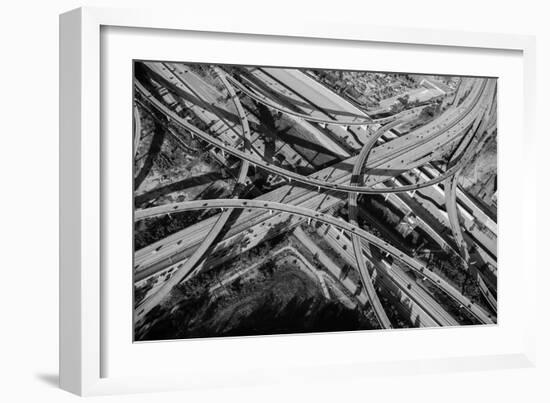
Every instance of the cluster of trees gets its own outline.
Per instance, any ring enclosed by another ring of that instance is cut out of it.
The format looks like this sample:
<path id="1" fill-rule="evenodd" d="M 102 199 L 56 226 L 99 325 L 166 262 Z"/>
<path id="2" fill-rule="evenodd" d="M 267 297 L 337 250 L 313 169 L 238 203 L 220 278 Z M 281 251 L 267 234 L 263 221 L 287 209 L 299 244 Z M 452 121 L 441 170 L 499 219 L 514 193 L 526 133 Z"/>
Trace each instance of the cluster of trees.
<path id="1" fill-rule="evenodd" d="M 198 211 L 181 212 L 143 220 L 135 224 L 134 231 L 134 249 L 138 250 L 144 247 L 162 239 L 186 227 L 194 224 L 197 220 L 199 216 L 204 219 L 217 213 L 215 210 L 208 210 L 204 212 Z"/>
<path id="2" fill-rule="evenodd" d="M 441 275 L 451 283 L 457 285 L 460 289 L 462 294 L 475 301 L 480 301 L 480 293 L 475 276 L 469 271 L 467 271 L 462 268 L 462 261 L 458 256 L 450 251 L 444 251 L 436 250 L 436 253 L 431 254 L 427 264 L 427 268 Z"/>

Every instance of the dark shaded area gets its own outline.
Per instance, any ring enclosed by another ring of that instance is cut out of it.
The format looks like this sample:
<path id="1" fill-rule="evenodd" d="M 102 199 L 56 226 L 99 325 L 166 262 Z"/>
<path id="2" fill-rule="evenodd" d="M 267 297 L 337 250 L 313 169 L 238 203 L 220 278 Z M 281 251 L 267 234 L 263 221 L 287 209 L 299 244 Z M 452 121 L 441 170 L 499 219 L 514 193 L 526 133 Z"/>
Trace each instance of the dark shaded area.
<path id="1" fill-rule="evenodd" d="M 241 123 L 240 118 L 236 115 L 227 110 L 216 105 L 205 101 L 199 98 L 194 94 L 184 90 L 180 87 L 174 85 L 163 77 L 147 67 L 146 65 L 141 62 L 135 62 L 135 76 L 141 83 L 147 86 L 148 83 L 151 79 L 159 83 L 172 91 L 182 100 L 189 102 L 211 111 L 221 119 L 230 127 L 239 126 Z M 239 135 L 243 140 L 245 139 Z"/>
<path id="2" fill-rule="evenodd" d="M 320 284 L 298 266 L 291 252 L 285 252 L 276 257 L 268 257 L 275 246 L 286 242 L 285 233 L 276 235 L 252 250 L 240 254 L 220 266 L 204 271 L 173 290 L 168 305 L 150 312 L 147 321 L 153 325 L 147 329 L 139 329 L 136 333 L 136 340 L 159 340 L 189 338 L 279 334 L 337 331 L 366 330 L 374 328 L 369 320 L 360 309 L 350 309 L 336 300 L 328 300 L 324 297 Z M 264 261 L 247 275 L 242 274 L 228 282 L 221 280 L 234 273 L 242 270 L 259 261 Z"/>
<path id="3" fill-rule="evenodd" d="M 165 132 L 164 128 L 155 118 L 153 121 L 154 127 L 154 131 L 153 138 L 150 145 L 145 161 L 142 167 L 136 176 L 134 180 L 134 190 L 139 188 L 141 184 L 145 179 L 149 173 L 161 150 L 164 140 L 165 136 Z"/>
<path id="4" fill-rule="evenodd" d="M 141 207 L 143 204 L 162 196 L 170 193 L 205 184 L 213 182 L 220 179 L 227 179 L 228 177 L 222 172 L 211 172 L 209 173 L 195 176 L 171 183 L 165 186 L 159 187 L 135 196 L 134 201 L 135 207 Z"/>
<path id="5" fill-rule="evenodd" d="M 197 222 L 200 219 L 205 219 L 218 213 L 216 209 L 208 210 L 203 214 L 198 211 L 180 212 L 168 215 L 141 220 L 135 224 L 134 233 L 134 250 L 138 250 L 145 247 Z"/>
<path id="6" fill-rule="evenodd" d="M 35 374 L 35 377 L 44 383 L 50 386 L 57 387 L 55 388 L 59 387 L 59 375 L 57 374 L 49 373 L 38 373 L 40 374 Z"/>
<path id="7" fill-rule="evenodd" d="M 141 340 L 159 340 L 189 338 L 283 334 L 340 331 L 365 330 L 372 329 L 358 309 L 351 310 L 337 302 L 329 301 L 317 296 L 304 299 L 297 295 L 282 304 L 277 295 L 273 291 L 267 290 L 264 294 L 255 300 L 252 296 L 242 295 L 239 303 L 232 307 L 231 312 L 224 320 L 217 322 L 214 318 L 224 309 L 223 301 L 219 300 L 210 301 L 207 295 L 187 301 L 173 314 L 157 322 Z M 234 282 L 234 290 L 242 292 L 245 287 L 239 282 Z M 202 312 L 200 319 L 196 317 L 196 312 Z M 265 270 L 272 273 L 274 269 L 269 267 Z"/>
<path id="8" fill-rule="evenodd" d="M 282 124 L 281 115 L 276 119 L 272 114 L 269 108 L 260 103 L 254 103 L 258 118 L 261 124 L 255 129 L 266 136 L 265 140 L 266 156 L 269 151 L 269 159 L 263 159 L 267 162 L 273 163 L 276 155 L 275 144 L 275 138 L 287 144 L 302 158 L 317 169 L 321 169 L 338 161 L 340 157 L 332 151 L 325 148 L 318 144 L 308 140 L 307 138 L 296 135 L 295 128 L 289 124 Z M 291 167 L 290 165 L 290 169 L 304 175 L 308 175 L 313 172 L 311 168 L 305 168 L 301 166 Z"/>
<path id="9" fill-rule="evenodd" d="M 225 256 L 231 256 L 248 257 L 255 259 L 263 257 L 260 253 L 268 254 L 270 250 L 275 249 L 278 244 L 286 237 L 286 233 L 289 229 L 290 222 L 290 218 L 272 226 L 254 248 L 247 249 L 250 240 L 245 233 L 240 233 L 237 239 L 228 248 L 212 253 L 206 253 L 202 263 L 206 267 L 210 267 L 221 259 L 223 260 Z M 244 210 L 240 209 L 235 209 L 230 216 L 227 223 L 219 234 L 217 239 L 223 239 L 228 233 L 232 225 L 240 216 Z M 210 252 L 213 252 L 216 242 L 214 242 Z M 215 268 L 211 270 L 217 270 Z"/>

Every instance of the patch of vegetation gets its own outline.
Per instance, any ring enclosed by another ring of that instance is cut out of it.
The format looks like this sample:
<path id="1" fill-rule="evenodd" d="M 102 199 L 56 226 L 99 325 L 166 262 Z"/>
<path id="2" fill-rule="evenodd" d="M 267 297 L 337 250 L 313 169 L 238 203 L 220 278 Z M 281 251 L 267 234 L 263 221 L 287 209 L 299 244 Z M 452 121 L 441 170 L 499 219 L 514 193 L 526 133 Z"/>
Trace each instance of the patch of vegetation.
<path id="1" fill-rule="evenodd" d="M 166 339 L 279 334 L 372 329 L 371 325 L 358 309 L 350 309 L 336 301 L 326 300 L 322 294 L 317 283 L 291 263 L 276 258 L 267 260 L 254 276 L 248 276 L 225 285 L 223 293 L 212 295 L 205 289 L 203 281 L 194 285 L 186 285 L 185 290 L 179 289 L 180 298 L 170 313 L 166 313 L 139 339 L 144 340 L 159 340 Z"/>
<path id="2" fill-rule="evenodd" d="M 211 209 L 204 212 L 198 211 L 181 212 L 143 220 L 135 224 L 134 231 L 134 249 L 138 250 L 147 246 L 196 223 L 199 219 L 203 220 L 218 213 L 215 209 Z"/>

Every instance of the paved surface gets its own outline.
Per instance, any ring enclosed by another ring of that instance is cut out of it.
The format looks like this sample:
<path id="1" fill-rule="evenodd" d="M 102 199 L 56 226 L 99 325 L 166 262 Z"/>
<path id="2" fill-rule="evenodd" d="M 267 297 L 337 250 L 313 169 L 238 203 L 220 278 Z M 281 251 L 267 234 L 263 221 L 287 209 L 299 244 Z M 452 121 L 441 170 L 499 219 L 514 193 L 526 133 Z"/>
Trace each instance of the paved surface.
<path id="1" fill-rule="evenodd" d="M 238 157 L 242 162 L 238 181 L 244 181 L 250 164 L 287 179 L 288 185 L 254 200 L 223 199 L 170 204 L 136 212 L 136 220 L 179 211 L 215 208 L 223 209 L 220 215 L 193 226 L 194 232 L 183 230 L 136 253 L 136 273 L 138 278 L 145 278 L 178 262 L 178 268 L 171 277 L 156 293 L 145 300 L 136 310 L 136 321 L 142 320 L 149 311 L 161 302 L 173 287 L 200 267 L 199 262 L 213 246 L 233 210 L 238 208 L 242 213 L 220 241 L 236 236 L 248 228 L 257 236 L 268 231 L 268 227 L 286 217 L 293 226 L 305 218 L 316 220 L 346 231 L 354 250 L 355 262 L 371 306 L 382 327 L 392 327 L 374 289 L 366 261 L 373 260 L 377 271 L 384 272 L 398 288 L 400 292 L 406 295 L 438 325 L 457 325 L 456 321 L 419 287 L 406 282 L 407 276 L 398 265 L 394 266 L 372 256 L 369 249 L 371 244 L 393 256 L 411 269 L 424 274 L 426 269 L 414 259 L 381 239 L 357 227 L 357 194 L 385 194 L 421 191 L 445 181 L 453 188 L 454 178 L 475 150 L 476 143 L 473 139 L 480 121 L 488 112 L 487 107 L 494 98 L 495 84 L 487 80 L 472 80 L 465 78 L 460 90 L 461 104 L 457 103 L 431 122 L 408 134 L 376 146 L 378 138 L 408 116 L 420 112 L 411 110 L 391 117 L 391 123 L 366 139 L 358 156 L 349 158 L 336 166 L 322 170 L 310 176 L 300 175 L 264 160 L 261 153 L 238 149 L 235 143 L 221 137 L 216 138 L 192 125 L 137 81 L 136 87 L 145 102 L 179 126 L 225 153 Z M 252 76 L 268 78 L 269 88 L 250 88 L 218 68 L 217 73 L 233 100 L 243 131 L 238 133 L 236 126 L 227 120 L 222 120 L 230 130 L 238 134 L 245 146 L 251 145 L 251 135 L 246 114 L 232 86 L 256 101 L 298 119 L 304 119 L 322 125 L 342 125 L 336 130 L 345 131 L 347 125 L 361 126 L 376 124 L 362 112 L 301 72 L 287 69 L 253 69 Z M 400 184 L 395 178 L 442 156 L 450 146 L 453 151 L 449 161 L 455 161 L 446 171 L 426 180 L 408 184 Z M 494 323 L 494 318 L 455 289 L 430 272 L 424 276 L 450 295 L 482 323 Z M 447 203 L 448 221 L 464 261 L 469 259 L 462 232 L 456 233 L 458 218 L 455 184 L 451 200 Z M 322 213 L 343 198 L 337 192 L 344 192 L 348 198 L 350 209 L 350 224 Z M 156 73 L 162 76 L 169 74 L 168 81 L 181 81 L 182 72 L 165 65 Z M 182 84 L 199 100 L 210 94 L 195 92 L 189 84 Z M 289 108 L 273 100 L 282 98 L 291 103 Z M 206 108 L 199 112 L 220 115 L 203 103 Z M 482 280 L 479 285 L 486 296 L 489 291 Z M 370 174 L 365 177 L 360 173 L 366 165 Z M 469 207 L 473 214 L 480 215 L 480 209 Z M 291 182 L 297 182 L 307 188 L 295 188 Z M 344 164 L 354 167 L 351 176 Z M 394 186 L 388 186 L 387 180 L 392 178 Z M 265 210 L 261 213 L 251 213 L 255 209 Z M 437 237 L 431 226 L 424 224 Z M 268 223 L 265 229 L 257 229 Z"/>
<path id="2" fill-rule="evenodd" d="M 174 112 L 154 98 L 150 92 L 138 83 L 137 88 L 140 93 L 151 102 L 153 106 L 179 124 L 185 129 L 190 131 L 202 139 L 226 152 L 275 174 L 313 187 L 350 192 L 372 194 L 381 194 L 391 192 L 399 192 L 416 190 L 439 183 L 456 172 L 458 167 L 452 168 L 437 178 L 429 181 L 396 188 L 379 189 L 367 186 L 357 186 L 338 184 L 298 174 L 256 158 L 251 155 L 234 148 L 202 131 L 180 117 Z M 445 141 L 445 145 L 464 128 L 459 116 L 450 122 L 451 127 L 440 128 L 426 138 L 422 135 L 417 135 L 418 141 L 397 151 L 391 152 L 382 159 L 382 163 L 387 167 L 398 172 L 406 161 L 409 169 L 415 166 L 410 166 L 418 157 L 431 152 L 434 141 L 438 140 L 436 147 L 441 145 L 441 141 Z M 401 159 L 400 163 L 395 164 L 391 161 Z M 403 157 L 404 152 L 409 152 L 408 157 Z M 441 135 L 446 140 L 440 140 Z M 472 108 L 467 111 L 472 113 Z"/>

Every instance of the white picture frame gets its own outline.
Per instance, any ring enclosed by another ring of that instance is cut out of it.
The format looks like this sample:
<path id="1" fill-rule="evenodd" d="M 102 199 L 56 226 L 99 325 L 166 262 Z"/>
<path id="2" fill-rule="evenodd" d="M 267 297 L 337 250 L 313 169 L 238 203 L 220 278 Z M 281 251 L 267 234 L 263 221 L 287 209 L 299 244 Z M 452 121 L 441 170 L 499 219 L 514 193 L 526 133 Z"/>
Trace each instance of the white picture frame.
<path id="1" fill-rule="evenodd" d="M 89 395 L 168 390 L 225 385 L 244 385 L 275 381 L 268 361 L 262 373 L 246 373 L 246 368 L 239 368 L 232 372 L 222 366 L 211 380 L 174 374 L 144 375 L 106 375 L 105 361 L 113 349 L 106 349 L 107 338 L 102 319 L 110 312 L 102 286 L 104 250 L 101 225 L 105 172 L 101 134 L 104 129 L 101 110 L 102 94 L 102 28 L 119 27 L 227 35 L 252 35 L 259 41 L 289 38 L 295 41 L 336 40 L 342 43 L 375 43 L 382 46 L 395 44 L 473 50 L 480 53 L 496 50 L 519 52 L 522 70 L 522 147 L 521 162 L 527 162 L 534 152 L 535 52 L 534 38 L 529 36 L 381 27 L 374 27 L 351 21 L 319 21 L 312 17 L 289 18 L 284 25 L 279 22 L 247 17 L 221 18 L 211 15 L 198 15 L 188 19 L 169 12 L 129 9 L 81 8 L 61 15 L 60 24 L 60 384 L 63 389 L 81 395 Z M 535 358 L 535 287 L 534 282 L 523 281 L 520 306 L 526 317 L 512 325 L 518 343 L 497 353 L 476 351 L 464 356 L 440 353 L 420 358 L 365 360 L 360 356 L 347 362 L 308 363 L 306 355 L 287 365 L 276 377 L 277 382 L 291 382 L 293 378 L 320 380 L 327 379 L 326 370 L 338 370 L 340 376 L 365 376 L 376 373 L 400 374 L 420 371 L 427 372 L 520 367 L 534 366 Z M 534 256 L 526 252 L 534 244 L 536 212 L 522 207 L 521 241 L 518 250 L 522 262 L 521 273 L 523 279 L 536 277 L 537 266 Z M 271 342 L 302 348 L 312 336 L 295 336 L 291 338 L 271 339 Z M 238 340 L 258 352 L 265 347 L 257 337 Z M 465 336 L 464 329 L 450 329 L 432 337 Z M 532 192 L 519 192 L 519 202 L 526 206 L 536 197 Z M 524 180 L 524 189 L 535 188 L 536 174 Z M 362 332 L 349 336 L 355 344 L 368 336 Z M 194 349 L 203 343 L 211 348 L 222 340 L 215 340 L 194 343 Z M 401 331 L 388 338 L 398 340 L 407 332 Z M 505 276 L 498 283 L 513 281 Z M 416 333 L 415 338 L 432 336 Z M 192 360 L 180 366 L 193 366 Z"/>

